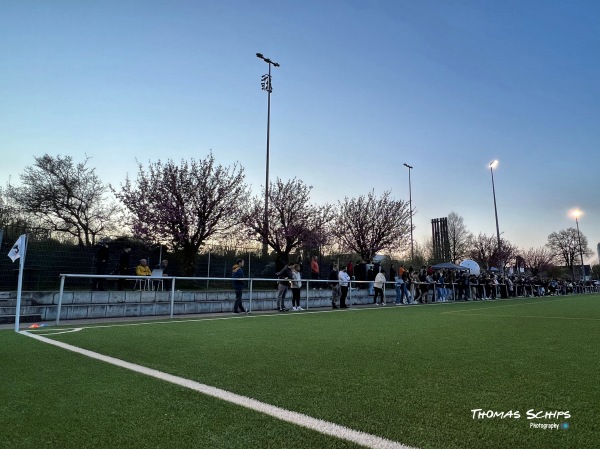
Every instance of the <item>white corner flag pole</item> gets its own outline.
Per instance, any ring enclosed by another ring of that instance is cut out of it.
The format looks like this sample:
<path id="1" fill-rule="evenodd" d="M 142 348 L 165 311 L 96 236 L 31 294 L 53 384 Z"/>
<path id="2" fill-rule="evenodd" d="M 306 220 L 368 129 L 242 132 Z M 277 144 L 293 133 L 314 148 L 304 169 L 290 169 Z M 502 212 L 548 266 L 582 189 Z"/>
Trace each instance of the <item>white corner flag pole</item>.
<path id="1" fill-rule="evenodd" d="M 25 262 L 25 258 L 27 246 L 27 236 L 28 235 L 24 234 L 19 237 L 19 239 L 15 245 L 16 246 L 18 245 L 16 254 L 13 253 L 15 246 L 9 255 L 11 259 L 16 256 L 20 259 L 19 264 L 18 286 L 17 293 L 17 298 L 15 314 L 15 332 L 19 332 L 20 318 L 21 300 L 22 292 L 23 270 Z"/>

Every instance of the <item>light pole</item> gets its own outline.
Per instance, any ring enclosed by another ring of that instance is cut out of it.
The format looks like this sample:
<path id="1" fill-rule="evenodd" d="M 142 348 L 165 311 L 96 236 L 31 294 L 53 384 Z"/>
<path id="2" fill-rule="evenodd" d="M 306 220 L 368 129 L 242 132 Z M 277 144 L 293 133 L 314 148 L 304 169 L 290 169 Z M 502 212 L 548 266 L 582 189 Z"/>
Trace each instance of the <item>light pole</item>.
<path id="1" fill-rule="evenodd" d="M 495 217 L 497 236 L 498 256 L 499 258 L 501 254 L 501 245 L 498 218 L 496 199 L 493 173 L 493 169 L 496 168 L 499 162 L 498 160 L 495 160 L 489 164 L 491 175 L 493 194 L 494 205 Z M 502 272 L 504 277 L 504 264 L 502 260 Z"/>
<path id="2" fill-rule="evenodd" d="M 413 215 L 412 207 L 412 203 L 411 180 L 411 170 L 414 168 L 406 163 L 402 164 L 408 168 L 409 178 L 409 198 L 410 220 L 411 243 L 411 263 L 414 263 L 414 253 L 413 232 L 413 223 L 412 219 Z"/>
<path id="3" fill-rule="evenodd" d="M 269 183 L 269 152 L 270 130 L 270 101 L 272 89 L 271 76 L 271 66 L 279 67 L 279 64 L 265 57 L 260 53 L 256 53 L 256 56 L 264 61 L 268 64 L 268 74 L 263 75 L 261 78 L 261 89 L 268 92 L 268 104 L 267 127 L 266 154 L 266 170 L 265 193 L 265 203 L 263 237 L 263 244 L 262 253 L 263 257 L 268 257 L 268 205 Z"/>
<path id="4" fill-rule="evenodd" d="M 579 227 L 578 223 L 578 219 L 583 213 L 578 209 L 577 209 L 573 212 L 574 218 L 575 216 L 577 230 L 579 247 L 580 251 L 581 265 L 582 278 L 582 282 L 585 282 L 585 274 L 583 258 L 583 251 L 581 243 L 581 239 Z"/>

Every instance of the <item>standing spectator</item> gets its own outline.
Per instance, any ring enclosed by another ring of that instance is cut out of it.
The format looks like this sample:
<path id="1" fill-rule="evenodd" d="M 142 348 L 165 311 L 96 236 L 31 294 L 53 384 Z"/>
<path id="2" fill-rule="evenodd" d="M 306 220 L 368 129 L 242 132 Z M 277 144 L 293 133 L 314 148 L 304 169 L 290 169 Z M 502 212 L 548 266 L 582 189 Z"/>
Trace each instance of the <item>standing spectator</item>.
<path id="1" fill-rule="evenodd" d="M 367 285 L 363 282 L 366 281 L 367 274 L 367 271 L 366 264 L 364 260 L 358 260 L 355 267 L 354 268 L 354 272 L 355 280 L 358 281 L 358 288 L 361 289 L 367 288 Z"/>
<path id="2" fill-rule="evenodd" d="M 419 273 L 419 278 L 420 298 L 420 302 L 423 303 L 427 303 L 428 301 L 428 285 L 426 267 L 424 266 L 423 265 Z"/>
<path id="3" fill-rule="evenodd" d="M 298 263 L 292 266 L 293 281 L 291 282 L 292 298 L 292 311 L 299 311 L 304 310 L 300 306 L 300 289 L 302 285 L 301 278 L 301 267 Z"/>
<path id="4" fill-rule="evenodd" d="M 400 305 L 404 303 L 403 299 L 405 295 L 406 291 L 406 285 L 404 280 L 401 275 L 396 275 L 395 278 L 395 288 L 396 294 L 395 305 Z"/>
<path id="5" fill-rule="evenodd" d="M 347 265 L 347 269 L 346 271 L 351 280 L 352 281 L 354 278 L 354 266 L 352 261 L 350 260 Z M 351 290 L 352 288 L 352 283 L 351 281 L 349 285 L 350 287 Z"/>
<path id="6" fill-rule="evenodd" d="M 293 262 L 288 264 L 281 271 L 277 273 L 278 279 L 280 280 L 278 284 L 277 303 L 277 310 L 280 312 L 284 312 L 290 310 L 285 307 L 284 301 L 286 293 L 291 284 L 292 279 L 294 278 L 292 271 Z"/>
<path id="7" fill-rule="evenodd" d="M 330 281 L 329 283 L 332 293 L 332 308 L 337 310 L 337 301 L 340 296 L 340 288 L 338 268 L 335 264 L 330 272 L 328 280 Z"/>
<path id="8" fill-rule="evenodd" d="M 107 270 L 108 261 L 109 255 L 109 247 L 106 240 L 102 239 L 99 244 L 98 247 L 96 263 L 96 275 L 102 275 L 106 274 Z M 104 284 L 105 278 L 95 278 L 93 284 L 93 290 L 105 291 Z"/>
<path id="9" fill-rule="evenodd" d="M 374 289 L 375 273 L 372 265 L 369 265 L 366 276 L 366 280 L 368 281 L 368 294 L 370 295 L 374 295 Z"/>
<path id="10" fill-rule="evenodd" d="M 408 270 L 407 272 L 406 283 L 408 292 L 410 295 L 410 303 L 412 304 L 414 303 L 415 293 L 415 289 L 414 282 L 416 278 L 416 275 L 413 266 L 411 265 Z"/>
<path id="11" fill-rule="evenodd" d="M 434 274 L 426 274 L 426 285 L 425 283 L 427 290 L 427 297 L 429 297 L 431 291 L 431 302 L 435 302 L 435 281 L 433 275 Z"/>
<path id="12" fill-rule="evenodd" d="M 233 287 L 235 292 L 235 300 L 233 313 L 247 313 L 243 306 L 242 297 L 243 289 L 245 285 L 245 281 L 241 280 L 244 278 L 244 273 L 243 269 L 245 262 L 243 259 L 238 259 L 232 268 Z"/>
<path id="13" fill-rule="evenodd" d="M 352 261 L 351 260 L 347 263 L 347 267 L 346 271 L 349 277 L 352 278 L 354 275 L 354 266 Z"/>
<path id="14" fill-rule="evenodd" d="M 405 271 L 406 271 L 402 263 L 398 269 L 398 273 L 397 274 L 402 277 Z"/>
<path id="15" fill-rule="evenodd" d="M 347 267 L 342 267 L 339 273 L 338 278 L 340 282 L 340 290 L 341 294 L 340 301 L 340 308 L 349 308 L 346 304 L 346 300 L 348 292 L 349 284 L 351 279 L 347 272 Z"/>
<path id="16" fill-rule="evenodd" d="M 396 269 L 394 264 L 392 264 L 390 265 L 389 274 L 389 279 L 391 280 L 395 280 L 398 275 L 398 274 L 396 271 Z"/>
<path id="17" fill-rule="evenodd" d="M 446 300 L 445 282 L 444 271 L 442 270 L 441 269 L 437 276 L 437 301 L 440 302 L 445 302 Z"/>
<path id="18" fill-rule="evenodd" d="M 304 274 L 304 262 L 302 258 L 303 257 L 299 255 L 297 259 L 296 263 L 299 267 L 297 271 L 303 276 Z"/>
<path id="19" fill-rule="evenodd" d="M 131 275 L 130 263 L 130 259 L 129 254 L 131 251 L 131 246 L 126 246 L 121 254 L 120 253 L 119 259 L 118 274 L 124 276 Z M 126 279 L 120 278 L 117 283 L 117 288 L 120 292 L 124 289 Z"/>
<path id="20" fill-rule="evenodd" d="M 313 256 L 311 260 L 311 279 L 314 280 L 318 280 L 320 277 L 320 270 L 318 261 L 316 256 Z M 320 288 L 320 284 L 317 282 L 313 284 L 313 289 Z"/>
<path id="21" fill-rule="evenodd" d="M 406 298 L 406 302 L 410 303 L 408 304 L 413 304 L 414 294 L 413 296 L 410 292 L 411 282 L 410 275 L 410 271 L 404 270 L 404 273 L 402 273 L 402 278 L 404 281 L 404 286 L 406 289 L 405 294 Z"/>
<path id="22" fill-rule="evenodd" d="M 408 272 L 405 270 L 400 277 L 400 275 L 396 276 L 396 305 L 412 303 L 408 289 L 407 282 L 408 276 Z"/>
<path id="23" fill-rule="evenodd" d="M 385 305 L 384 291 L 383 290 L 386 279 L 385 274 L 380 270 L 376 276 L 374 282 L 374 304 L 377 305 L 377 300 L 378 296 L 381 296 L 381 306 Z"/>

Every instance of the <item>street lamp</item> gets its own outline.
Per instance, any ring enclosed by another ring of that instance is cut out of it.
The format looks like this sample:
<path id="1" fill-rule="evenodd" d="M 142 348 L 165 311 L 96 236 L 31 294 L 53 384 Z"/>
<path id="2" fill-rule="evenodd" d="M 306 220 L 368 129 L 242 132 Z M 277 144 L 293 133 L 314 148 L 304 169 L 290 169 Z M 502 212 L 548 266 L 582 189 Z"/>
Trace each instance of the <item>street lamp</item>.
<path id="1" fill-rule="evenodd" d="M 414 253 L 413 232 L 413 224 L 412 219 L 413 215 L 412 204 L 411 179 L 411 170 L 414 168 L 406 163 L 402 164 L 408 168 L 409 176 L 409 201 L 410 217 L 410 221 L 411 243 L 411 263 L 414 263 Z"/>
<path id="2" fill-rule="evenodd" d="M 579 227 L 578 222 L 578 218 L 584 214 L 578 209 L 576 209 L 573 213 L 574 217 L 575 217 L 577 230 L 579 247 L 580 251 L 581 264 L 582 278 L 582 282 L 585 282 L 585 275 L 583 257 L 583 251 L 581 243 L 581 239 Z"/>
<path id="3" fill-rule="evenodd" d="M 279 67 L 279 64 L 265 57 L 260 53 L 256 53 L 256 56 L 264 61 L 268 64 L 268 74 L 263 75 L 261 78 L 261 89 L 268 92 L 268 104 L 267 127 L 266 154 L 266 170 L 265 193 L 265 203 L 263 237 L 263 246 L 262 251 L 263 257 L 268 257 L 268 204 L 269 182 L 269 152 L 270 130 L 270 101 L 272 89 L 271 76 L 271 66 Z"/>
<path id="4" fill-rule="evenodd" d="M 498 221 L 498 217 L 496 200 L 494 180 L 493 173 L 493 169 L 497 167 L 499 163 L 499 160 L 495 160 L 489 164 L 491 175 L 493 193 L 494 207 L 497 236 L 498 254 L 498 258 L 501 254 L 501 246 L 499 226 Z M 504 277 L 504 264 L 502 260 L 502 271 Z"/>

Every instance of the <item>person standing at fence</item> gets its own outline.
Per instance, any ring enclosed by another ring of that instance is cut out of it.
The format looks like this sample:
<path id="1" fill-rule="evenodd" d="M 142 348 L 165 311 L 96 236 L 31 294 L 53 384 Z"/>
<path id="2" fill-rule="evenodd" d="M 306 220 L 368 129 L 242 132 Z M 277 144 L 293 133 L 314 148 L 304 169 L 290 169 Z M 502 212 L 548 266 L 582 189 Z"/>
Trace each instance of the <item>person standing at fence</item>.
<path id="1" fill-rule="evenodd" d="M 407 273 L 404 271 L 403 275 L 396 275 L 395 280 L 395 285 L 396 295 L 395 304 L 398 305 L 405 304 L 409 302 L 409 295 L 406 282 L 406 277 Z"/>
<path id="2" fill-rule="evenodd" d="M 349 308 L 346 304 L 346 299 L 348 294 L 349 284 L 351 279 L 347 271 L 347 267 L 342 267 L 339 273 L 338 278 L 340 282 L 340 308 Z"/>
<path id="3" fill-rule="evenodd" d="M 373 265 L 369 264 L 369 267 L 366 274 L 366 279 L 368 282 L 368 294 L 370 295 L 374 295 L 374 289 L 375 273 L 373 267 Z"/>
<path id="4" fill-rule="evenodd" d="M 338 309 L 337 302 L 340 296 L 339 274 L 337 265 L 334 265 L 332 270 L 330 271 L 328 280 L 330 281 L 329 283 L 332 293 L 332 298 L 331 296 L 332 304 L 332 309 Z"/>
<path id="5" fill-rule="evenodd" d="M 300 311 L 305 310 L 300 307 L 300 288 L 302 287 L 301 276 L 301 265 L 295 264 L 292 268 L 293 280 L 291 284 L 292 296 L 292 311 Z"/>
<path id="6" fill-rule="evenodd" d="M 108 262 L 109 254 L 109 247 L 105 239 L 102 239 L 98 247 L 96 262 L 96 275 L 105 275 L 107 271 Z M 95 278 L 93 284 L 93 290 L 105 291 L 104 284 L 105 278 Z"/>
<path id="7" fill-rule="evenodd" d="M 246 313 L 246 310 L 243 306 L 242 297 L 243 289 L 245 286 L 244 275 L 243 269 L 245 262 L 243 259 L 238 259 L 232 268 L 233 287 L 235 292 L 235 300 L 233 313 Z"/>
<path id="8" fill-rule="evenodd" d="M 385 305 L 384 290 L 383 291 L 386 280 L 385 274 L 380 269 L 375 278 L 373 286 L 374 288 L 374 304 L 377 305 L 377 299 L 380 295 L 381 299 L 381 306 Z"/>
<path id="9" fill-rule="evenodd" d="M 426 305 L 428 298 L 428 287 L 427 280 L 426 267 L 422 266 L 421 270 L 419 272 L 419 285 L 420 293 L 419 298 L 421 303 L 425 303 Z"/>
<path id="10" fill-rule="evenodd" d="M 280 312 L 284 312 L 290 310 L 285 307 L 285 296 L 289 287 L 291 286 L 291 282 L 294 277 L 292 272 L 292 268 L 295 263 L 289 263 L 281 270 L 277 274 L 279 280 L 278 284 L 277 301 L 277 310 Z"/>
<path id="11" fill-rule="evenodd" d="M 129 255 L 131 251 L 131 246 L 126 246 L 121 254 L 120 253 L 119 259 L 118 274 L 124 276 L 131 275 L 130 261 L 130 257 Z M 117 288 L 119 291 L 124 290 L 125 284 L 125 279 L 119 278 L 117 284 Z"/>
<path id="12" fill-rule="evenodd" d="M 314 280 L 318 280 L 320 277 L 320 269 L 318 261 L 316 256 L 313 256 L 311 260 L 311 279 Z M 318 282 L 316 282 L 312 284 L 313 289 L 314 289 L 319 288 L 320 290 L 321 286 Z"/>

